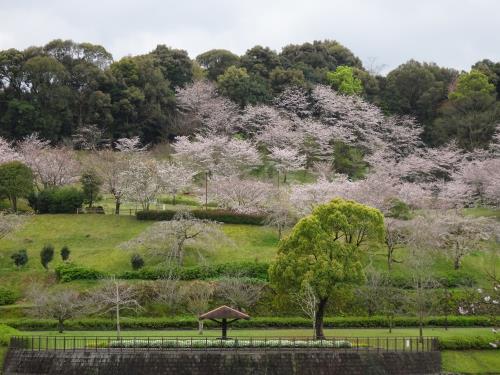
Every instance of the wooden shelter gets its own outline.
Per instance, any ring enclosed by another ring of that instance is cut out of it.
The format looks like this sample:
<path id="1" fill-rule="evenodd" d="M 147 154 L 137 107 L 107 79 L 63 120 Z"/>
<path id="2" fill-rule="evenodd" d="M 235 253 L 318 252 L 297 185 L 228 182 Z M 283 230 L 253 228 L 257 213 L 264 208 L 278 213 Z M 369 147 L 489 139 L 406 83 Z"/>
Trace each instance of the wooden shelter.
<path id="1" fill-rule="evenodd" d="M 230 307 L 223 305 L 200 316 L 199 319 L 202 320 L 208 319 L 213 321 L 221 325 L 222 329 L 222 339 L 227 339 L 227 328 L 229 324 L 240 319 L 244 319 L 246 320 L 250 319 L 250 316 L 244 313 Z"/>

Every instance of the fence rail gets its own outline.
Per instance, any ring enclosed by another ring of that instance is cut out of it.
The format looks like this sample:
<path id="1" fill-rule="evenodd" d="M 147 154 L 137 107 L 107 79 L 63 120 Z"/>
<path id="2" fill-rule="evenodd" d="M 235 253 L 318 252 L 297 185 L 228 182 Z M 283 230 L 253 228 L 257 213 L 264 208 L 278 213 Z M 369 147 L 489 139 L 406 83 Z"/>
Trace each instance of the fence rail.
<path id="1" fill-rule="evenodd" d="M 10 348 L 37 351 L 60 350 L 66 351 L 77 350 L 133 350 L 218 350 L 259 349 L 267 350 L 286 349 L 321 349 L 364 351 L 375 351 L 379 352 L 388 351 L 426 352 L 438 350 L 437 338 L 433 337 L 334 337 L 319 340 L 303 337 L 278 338 L 268 337 L 237 337 L 224 340 L 219 338 L 211 337 L 157 337 L 139 336 L 135 337 L 89 336 L 13 336 L 10 341 Z"/>

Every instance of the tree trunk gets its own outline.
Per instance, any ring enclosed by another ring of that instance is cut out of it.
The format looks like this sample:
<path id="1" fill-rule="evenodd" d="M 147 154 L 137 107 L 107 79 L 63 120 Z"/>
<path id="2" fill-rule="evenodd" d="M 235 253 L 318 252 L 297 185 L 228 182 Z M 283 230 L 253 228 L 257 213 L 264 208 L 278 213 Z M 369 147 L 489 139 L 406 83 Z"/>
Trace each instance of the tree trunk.
<path id="1" fill-rule="evenodd" d="M 62 319 L 58 319 L 58 331 L 61 335 L 63 333 L 64 329 L 64 321 Z"/>
<path id="2" fill-rule="evenodd" d="M 203 320 L 199 319 L 201 320 L 198 320 L 198 333 L 199 335 L 203 335 L 203 332 L 204 324 Z"/>
<path id="3" fill-rule="evenodd" d="M 287 181 L 287 175 L 286 171 L 283 173 L 284 175 L 283 183 L 286 183 Z"/>
<path id="4" fill-rule="evenodd" d="M 424 314 L 420 313 L 419 318 L 419 332 L 420 342 L 423 343 L 423 315 Z"/>
<path id="5" fill-rule="evenodd" d="M 387 259 L 387 263 L 389 273 L 391 271 L 392 261 L 392 253 L 390 249 L 388 250 Z"/>
<path id="6" fill-rule="evenodd" d="M 115 207 L 115 215 L 119 215 L 120 214 L 121 198 L 116 198 Z"/>
<path id="7" fill-rule="evenodd" d="M 448 328 L 448 316 L 446 313 L 445 318 L 445 329 L 447 332 Z"/>
<path id="8" fill-rule="evenodd" d="M 14 212 L 17 212 L 17 198 L 16 196 L 12 196 L 11 199 L 12 208 Z"/>
<path id="9" fill-rule="evenodd" d="M 173 196 L 173 198 L 172 202 L 175 207 L 176 203 L 176 195 L 175 194 L 171 195 Z"/>
<path id="10" fill-rule="evenodd" d="M 454 260 L 454 269 L 457 270 L 459 269 L 461 264 L 460 259 L 460 257 L 456 257 Z"/>
<path id="11" fill-rule="evenodd" d="M 120 326 L 120 312 L 119 305 L 117 304 L 115 309 L 116 317 L 116 321 L 117 337 L 120 338 L 121 331 Z"/>
<path id="12" fill-rule="evenodd" d="M 319 302 L 317 306 L 317 310 L 315 318 L 315 331 L 316 339 L 323 339 L 325 338 L 323 330 L 323 321 L 326 308 L 326 307 L 328 300 L 327 298 L 322 298 Z"/>
<path id="13" fill-rule="evenodd" d="M 392 332 L 393 318 L 391 314 L 388 318 L 389 322 L 389 333 L 393 333 Z"/>

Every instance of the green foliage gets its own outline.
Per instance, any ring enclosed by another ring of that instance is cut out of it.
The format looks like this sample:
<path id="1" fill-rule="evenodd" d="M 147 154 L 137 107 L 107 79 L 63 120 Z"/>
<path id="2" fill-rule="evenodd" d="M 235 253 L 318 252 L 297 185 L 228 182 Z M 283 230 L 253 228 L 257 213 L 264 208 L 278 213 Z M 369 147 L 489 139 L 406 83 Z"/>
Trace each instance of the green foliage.
<path id="1" fill-rule="evenodd" d="M 0 306 L 8 305 L 13 304 L 15 303 L 18 297 L 18 295 L 12 290 L 4 287 L 0 287 Z"/>
<path id="2" fill-rule="evenodd" d="M 262 225 L 264 225 L 265 220 L 265 216 L 260 214 L 248 214 L 240 213 L 228 210 L 218 209 L 211 209 L 207 210 L 201 209 L 197 209 L 189 211 L 195 218 L 212 220 L 224 223 L 233 224 Z M 147 211 L 139 211 L 135 214 L 138 220 L 146 220 L 165 221 L 172 220 L 177 211 L 173 210 L 163 210 L 159 211 L 149 210 Z"/>
<path id="3" fill-rule="evenodd" d="M 270 89 L 267 82 L 262 77 L 248 74 L 247 70 L 244 68 L 238 68 L 234 66 L 231 66 L 221 75 L 217 78 L 217 85 L 220 92 L 231 99 L 242 107 L 248 104 L 254 104 L 270 100 Z"/>
<path id="4" fill-rule="evenodd" d="M 0 165 L 0 197 L 7 197 L 11 203 L 12 209 L 13 211 L 17 211 L 17 202 L 18 198 L 26 197 L 33 191 L 33 177 L 31 169 L 24 164 L 18 161 L 14 161 L 6 163 Z"/>
<path id="5" fill-rule="evenodd" d="M 180 280 L 207 280 L 235 276 L 261 280 L 265 281 L 268 277 L 268 272 L 269 264 L 261 262 L 234 262 L 218 264 L 186 267 L 164 268 L 144 268 L 136 272 L 125 272 L 119 275 L 120 278 L 127 279 L 157 280 L 164 278 L 167 274 Z"/>
<path id="6" fill-rule="evenodd" d="M 138 254 L 133 254 L 131 257 L 131 265 L 133 270 L 135 271 L 139 270 L 144 267 L 145 263 L 143 258 Z"/>
<path id="7" fill-rule="evenodd" d="M 326 80 L 334 89 L 343 94 L 350 95 L 360 95 L 363 91 L 363 86 L 361 80 L 354 75 L 353 68 L 346 66 L 340 66 L 333 72 L 328 72 L 326 75 Z"/>
<path id="8" fill-rule="evenodd" d="M 152 330 L 171 329 L 189 329 L 197 326 L 197 318 L 190 316 L 178 316 L 174 317 L 121 317 L 121 327 L 130 330 L 137 330 L 148 329 Z M 262 317 L 258 316 L 251 319 L 234 322 L 234 328 L 249 329 L 277 328 L 281 329 L 292 328 L 310 328 L 310 320 L 302 317 Z M 357 317 L 325 317 L 325 327 L 335 329 L 352 328 L 389 328 L 389 322 L 386 318 L 378 316 L 370 317 Z M 15 318 L 17 319 L 3 319 L 1 322 L 20 330 L 44 331 L 57 329 L 57 321 L 52 319 Z M 80 318 L 65 321 L 65 330 L 113 330 L 115 326 L 114 320 L 107 318 Z M 476 316 L 472 317 L 454 316 L 449 318 L 451 327 L 488 327 L 491 323 L 488 318 Z M 393 327 L 418 327 L 418 319 L 412 317 L 394 317 Z M 430 327 L 445 327 L 445 317 L 432 317 L 424 320 L 425 326 Z M 214 328 L 218 325 L 208 320 L 205 325 L 208 328 Z"/>
<path id="9" fill-rule="evenodd" d="M 229 66 L 234 66 L 238 65 L 239 61 L 239 57 L 231 52 L 227 50 L 221 49 L 212 49 L 197 56 L 196 60 L 200 65 L 203 68 L 207 71 L 207 76 L 209 80 L 216 81 L 217 77 L 223 74 Z"/>
<path id="10" fill-rule="evenodd" d="M 300 220 L 293 229 L 290 235 L 279 244 L 277 260 L 271 265 L 270 272 L 271 281 L 282 291 L 290 292 L 299 290 L 304 283 L 311 285 L 319 298 L 327 298 L 334 287 L 340 284 L 359 283 L 363 281 L 364 277 L 360 257 L 360 246 L 366 240 L 382 241 L 384 234 L 383 217 L 379 210 L 351 201 L 336 199 L 329 203 L 317 206 L 312 214 Z"/>
<path id="11" fill-rule="evenodd" d="M 16 329 L 4 324 L 0 324 L 0 346 L 6 346 L 9 344 L 10 338 L 11 336 L 20 335 L 20 332 Z"/>
<path id="12" fill-rule="evenodd" d="M 462 99 L 469 98 L 477 96 L 495 96 L 495 86 L 489 82 L 488 77 L 483 73 L 478 70 L 472 69 L 470 73 L 465 73 L 460 75 L 457 80 L 456 87 L 449 95 L 449 100 L 457 101 Z"/>
<path id="13" fill-rule="evenodd" d="M 489 344 L 498 341 L 498 337 L 492 334 L 488 336 L 465 336 L 443 337 L 438 338 L 438 346 L 440 350 L 483 350 L 498 349 Z"/>
<path id="14" fill-rule="evenodd" d="M 84 194 L 81 190 L 73 187 L 60 187 L 62 188 L 45 189 L 38 193 L 31 194 L 28 198 L 30 207 L 32 207 L 36 212 L 41 214 L 52 213 L 76 213 L 77 209 L 82 207 L 82 205 L 85 199 Z"/>
<path id="15" fill-rule="evenodd" d="M 368 164 L 364 161 L 364 155 L 360 150 L 353 146 L 348 145 L 342 142 L 336 142 L 335 146 L 334 155 L 334 159 L 333 163 L 335 170 L 339 173 L 347 174 L 350 178 L 357 179 L 363 178 Z"/>
<path id="16" fill-rule="evenodd" d="M 57 279 L 62 282 L 68 282 L 76 280 L 97 280 L 105 277 L 107 275 L 104 273 L 96 270 L 81 266 L 76 265 L 72 263 L 59 264 L 61 265 L 56 266 L 55 271 Z"/>
<path id="17" fill-rule="evenodd" d="M 53 260 L 54 256 L 54 246 L 50 244 L 46 244 L 42 249 L 40 253 L 40 258 L 42 266 L 47 270 L 48 270 L 48 266 L 51 261 Z"/>
<path id="18" fill-rule="evenodd" d="M 84 203 L 88 203 L 88 207 L 92 207 L 94 202 L 99 199 L 99 195 L 100 189 L 103 183 L 101 179 L 96 173 L 96 172 L 92 170 L 88 170 L 82 173 L 80 181 L 82 185 L 83 192 L 84 198 Z"/>
<path id="19" fill-rule="evenodd" d="M 68 246 L 66 245 L 64 245 L 61 249 L 60 253 L 61 257 L 62 260 L 65 261 L 69 260 L 70 254 L 71 252 Z"/>
<path id="20" fill-rule="evenodd" d="M 12 259 L 16 267 L 21 267 L 28 263 L 28 255 L 26 249 L 22 249 L 18 251 L 11 255 L 11 259 Z"/>
<path id="21" fill-rule="evenodd" d="M 387 216 L 390 217 L 402 220 L 407 220 L 411 219 L 411 211 L 409 206 L 404 202 L 398 199 L 393 199 L 391 203 L 392 203 Z"/>
<path id="22" fill-rule="evenodd" d="M 200 206 L 200 204 L 199 200 L 193 197 L 181 195 L 175 197 L 175 202 L 176 204 L 192 206 Z M 173 197 L 169 196 L 170 197 L 164 197 L 160 199 L 160 202 L 166 204 L 171 204 L 171 206 L 174 202 L 174 201 Z"/>
<path id="23" fill-rule="evenodd" d="M 496 100 L 495 86 L 488 81 L 488 76 L 477 70 L 473 70 L 469 73 L 464 73 L 458 78 L 455 90 L 449 94 L 449 101 L 440 109 L 440 117 L 435 121 L 433 129 L 433 138 L 436 144 L 442 144 L 447 142 L 452 138 L 456 139 L 458 144 L 463 148 L 469 150 L 476 148 L 483 148 L 487 147 L 495 132 L 496 125 L 500 119 L 500 105 Z"/>

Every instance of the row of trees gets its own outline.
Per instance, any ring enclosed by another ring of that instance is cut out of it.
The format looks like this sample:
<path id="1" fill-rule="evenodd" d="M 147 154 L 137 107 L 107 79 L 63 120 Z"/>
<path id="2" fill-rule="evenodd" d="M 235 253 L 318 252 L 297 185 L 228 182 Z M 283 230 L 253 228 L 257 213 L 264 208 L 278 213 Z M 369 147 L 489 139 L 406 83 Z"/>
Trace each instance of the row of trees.
<path id="1" fill-rule="evenodd" d="M 235 277 L 228 277 L 213 282 L 199 281 L 188 283 L 182 283 L 174 279 L 168 278 L 153 282 L 135 285 L 113 278 L 105 280 L 92 290 L 81 292 L 67 288 L 62 290 L 53 290 L 41 285 L 33 285 L 28 292 L 28 297 L 34 304 L 34 313 L 40 317 L 57 319 L 59 333 L 64 331 L 64 322 L 69 319 L 81 316 L 103 314 L 113 316 L 116 322 L 117 334 L 120 335 L 120 318 L 123 311 L 130 310 L 136 312 L 143 310 L 143 305 L 154 303 L 163 307 L 167 312 L 174 313 L 183 310 L 198 316 L 207 311 L 214 298 L 240 310 L 249 310 L 259 301 L 266 284 Z M 203 322 L 199 320 L 199 333 L 203 334 Z"/>
<path id="2" fill-rule="evenodd" d="M 500 64 L 485 60 L 476 63 L 469 74 L 431 64 L 410 61 L 397 67 L 385 77 L 379 75 L 373 63 L 367 70 L 351 51 L 337 42 L 328 40 L 287 46 L 278 53 L 266 47 L 254 46 L 241 57 L 222 49 L 210 50 L 191 60 L 186 52 L 161 45 L 146 55 L 127 57 L 115 62 L 103 46 L 55 40 L 42 47 L 31 47 L 23 51 L 12 49 L 0 51 L 0 136 L 18 140 L 35 132 L 55 144 L 73 139 L 75 147 L 79 147 L 78 134 L 92 123 L 112 142 L 120 138 L 139 136 L 145 143 L 157 143 L 178 135 L 191 135 L 191 126 L 179 112 L 183 106 L 175 92 L 190 83 L 205 79 L 214 83 L 219 94 L 229 99 L 239 110 L 249 105 L 269 104 L 290 86 L 310 91 L 317 84 L 326 85 L 343 94 L 361 96 L 389 113 L 414 116 L 426 128 L 421 138 L 429 145 L 443 145 L 456 138 L 462 148 L 486 147 L 500 115 L 497 95 L 500 91 Z"/>

